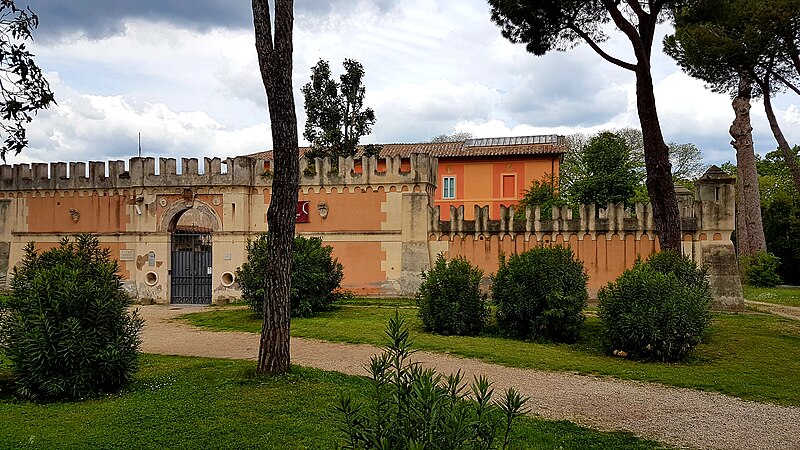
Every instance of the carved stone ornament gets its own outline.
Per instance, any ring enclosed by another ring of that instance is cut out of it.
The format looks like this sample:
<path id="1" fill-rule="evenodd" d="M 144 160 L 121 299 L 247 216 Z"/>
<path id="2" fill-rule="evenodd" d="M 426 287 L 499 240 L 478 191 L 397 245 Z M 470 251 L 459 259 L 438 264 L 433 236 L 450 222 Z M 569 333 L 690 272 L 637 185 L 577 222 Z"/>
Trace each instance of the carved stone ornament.
<path id="1" fill-rule="evenodd" d="M 80 219 L 80 214 L 77 210 L 73 209 L 70 209 L 69 212 L 73 222 L 77 223 Z"/>
<path id="2" fill-rule="evenodd" d="M 321 218 L 324 219 L 327 217 L 328 213 L 328 205 L 324 202 L 320 202 L 317 206 L 319 213 Z"/>

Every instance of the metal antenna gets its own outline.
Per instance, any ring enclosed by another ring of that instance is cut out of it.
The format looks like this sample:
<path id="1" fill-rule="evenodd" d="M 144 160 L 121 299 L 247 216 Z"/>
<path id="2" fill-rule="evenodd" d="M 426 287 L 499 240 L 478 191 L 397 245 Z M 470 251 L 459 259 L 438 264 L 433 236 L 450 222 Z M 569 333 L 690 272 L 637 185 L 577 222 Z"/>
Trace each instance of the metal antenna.
<path id="1" fill-rule="evenodd" d="M 141 132 L 139 132 L 138 135 L 138 155 L 141 159 Z"/>

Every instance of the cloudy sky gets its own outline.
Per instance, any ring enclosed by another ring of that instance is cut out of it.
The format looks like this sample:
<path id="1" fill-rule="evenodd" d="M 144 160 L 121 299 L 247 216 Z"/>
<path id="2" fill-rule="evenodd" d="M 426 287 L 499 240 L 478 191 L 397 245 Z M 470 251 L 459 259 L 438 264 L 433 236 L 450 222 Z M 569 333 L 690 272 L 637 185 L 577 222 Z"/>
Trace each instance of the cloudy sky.
<path id="1" fill-rule="evenodd" d="M 256 62 L 250 5 L 248 0 L 104 0 L 32 0 L 31 6 L 41 19 L 32 48 L 55 93 L 58 105 L 40 114 L 29 127 L 30 146 L 23 154 L 9 157 L 8 162 L 126 159 L 137 154 L 137 136 L 140 132 L 143 155 L 172 157 L 233 156 L 271 148 L 266 100 Z M 439 134 L 465 130 L 479 137 L 583 133 L 637 125 L 633 74 L 606 62 L 584 45 L 570 51 L 534 58 L 521 46 L 508 43 L 490 21 L 488 4 L 482 0 L 297 0 L 295 16 L 294 83 L 301 131 L 305 117 L 298 89 L 308 80 L 311 67 L 321 58 L 329 61 L 337 77 L 345 58 L 357 59 L 366 69 L 367 104 L 375 109 L 378 118 L 372 134 L 361 142 L 421 142 Z M 697 144 L 710 164 L 735 159 L 727 130 L 733 117 L 729 98 L 707 91 L 702 83 L 688 78 L 659 49 L 652 58 L 657 100 L 666 140 Z M 791 143 L 800 143 L 800 97 L 785 95 L 775 101 L 777 112 Z M 756 147 L 761 154 L 775 148 L 760 102 L 753 107 Z M 615 37 L 605 47 L 616 56 L 629 57 L 629 44 L 614 32 Z M 659 34 L 670 32 L 666 24 Z"/>

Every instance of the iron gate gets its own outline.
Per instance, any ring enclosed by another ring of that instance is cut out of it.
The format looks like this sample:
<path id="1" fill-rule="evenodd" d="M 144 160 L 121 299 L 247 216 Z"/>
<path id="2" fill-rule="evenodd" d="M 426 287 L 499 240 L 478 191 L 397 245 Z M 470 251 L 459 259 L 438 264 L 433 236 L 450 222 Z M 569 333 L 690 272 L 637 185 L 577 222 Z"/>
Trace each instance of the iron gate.
<path id="1" fill-rule="evenodd" d="M 179 304 L 210 304 L 212 293 L 212 265 L 211 234 L 203 233 L 191 233 L 176 231 L 172 236 L 171 302 Z"/>

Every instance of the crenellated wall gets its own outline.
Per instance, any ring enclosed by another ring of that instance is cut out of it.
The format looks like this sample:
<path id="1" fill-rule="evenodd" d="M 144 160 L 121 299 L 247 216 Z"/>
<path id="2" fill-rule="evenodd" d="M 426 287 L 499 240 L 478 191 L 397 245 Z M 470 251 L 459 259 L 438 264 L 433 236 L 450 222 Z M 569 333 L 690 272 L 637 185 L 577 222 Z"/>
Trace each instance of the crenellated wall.
<path id="1" fill-rule="evenodd" d="M 22 249 L 27 242 L 35 241 L 40 249 L 55 246 L 62 236 L 85 232 L 95 233 L 118 260 L 129 292 L 145 301 L 170 302 L 173 232 L 179 221 L 210 230 L 212 235 L 212 298 L 216 302 L 240 295 L 235 283 L 231 283 L 234 272 L 244 259 L 247 240 L 267 230 L 266 215 L 271 195 L 273 161 L 243 157 L 226 159 L 204 158 L 202 174 L 197 159 L 182 159 L 179 174 L 175 158 L 134 158 L 128 161 L 77 163 L 25 164 L 0 167 L 0 276 L 6 276 L 22 258 Z M 340 158 L 335 171 L 329 160 L 301 160 L 300 200 L 310 202 L 309 222 L 297 224 L 297 233 L 322 236 L 347 268 L 346 287 L 363 294 L 400 293 L 393 275 L 402 271 L 396 262 L 403 259 L 403 196 L 417 193 L 432 194 L 437 161 L 424 155 L 413 155 L 409 158 Z"/>
<path id="2" fill-rule="evenodd" d="M 500 220 L 489 220 L 489 206 L 474 207 L 474 220 L 466 220 L 463 207 L 449 209 L 449 219 L 442 222 L 440 209 L 432 207 L 436 191 L 437 159 L 416 153 L 409 158 L 339 158 L 336 165 L 327 159 L 301 159 L 299 200 L 306 203 L 309 221 L 296 224 L 297 234 L 322 237 L 345 267 L 344 286 L 360 294 L 409 295 L 417 291 L 421 271 L 428 269 L 439 253 L 465 256 L 489 274 L 496 270 L 499 254 L 521 252 L 538 245 L 569 244 L 585 263 L 593 292 L 631 266 L 639 255 L 643 257 L 659 249 L 650 205 L 637 205 L 631 210 L 615 204 L 600 208 L 590 205 L 554 210 L 551 218 L 542 218 L 538 207 L 526 210 L 524 220 L 514 220 L 514 207 L 500 209 Z M 0 277 L 7 275 L 22 258 L 22 247 L 32 240 L 42 249 L 55 245 L 62 236 L 83 232 L 94 232 L 119 260 L 128 291 L 143 301 L 169 303 L 171 296 L 173 233 L 178 223 L 211 231 L 212 256 L 211 273 L 213 302 L 222 302 L 239 295 L 233 273 L 244 260 L 246 241 L 267 230 L 266 215 L 271 196 L 273 161 L 243 157 L 225 159 L 204 158 L 202 174 L 197 159 L 181 159 L 181 173 L 174 158 L 134 158 L 128 161 L 0 166 Z M 732 180 L 719 170 L 712 169 L 697 184 L 697 193 L 679 192 L 684 234 L 683 252 L 712 268 L 714 291 L 721 307 L 736 307 L 742 303 L 732 244 L 734 196 Z"/>
<path id="3" fill-rule="evenodd" d="M 496 272 L 500 255 L 524 252 L 532 247 L 544 245 L 569 245 L 584 264 L 589 275 L 589 288 L 591 295 L 632 266 L 639 257 L 643 259 L 659 249 L 657 232 L 654 226 L 651 204 L 638 204 L 629 209 L 622 204 L 608 204 L 604 209 L 591 204 L 577 206 L 577 216 L 570 207 L 553 208 L 552 217 L 543 219 L 538 206 L 526 209 L 523 220 L 515 220 L 515 207 L 501 208 L 500 220 L 490 220 L 488 207 L 474 207 L 474 220 L 465 220 L 463 208 L 451 208 L 448 221 L 441 221 L 438 207 L 430 210 L 429 235 L 430 254 L 444 253 L 448 257 L 462 256 L 476 264 L 487 274 Z M 683 237 L 682 251 L 699 263 L 709 267 L 713 292 L 718 309 L 734 309 L 742 307 L 742 293 L 731 236 L 734 229 L 734 180 L 716 167 L 712 167 L 697 183 L 697 190 L 694 194 L 684 189 L 678 191 Z"/>

